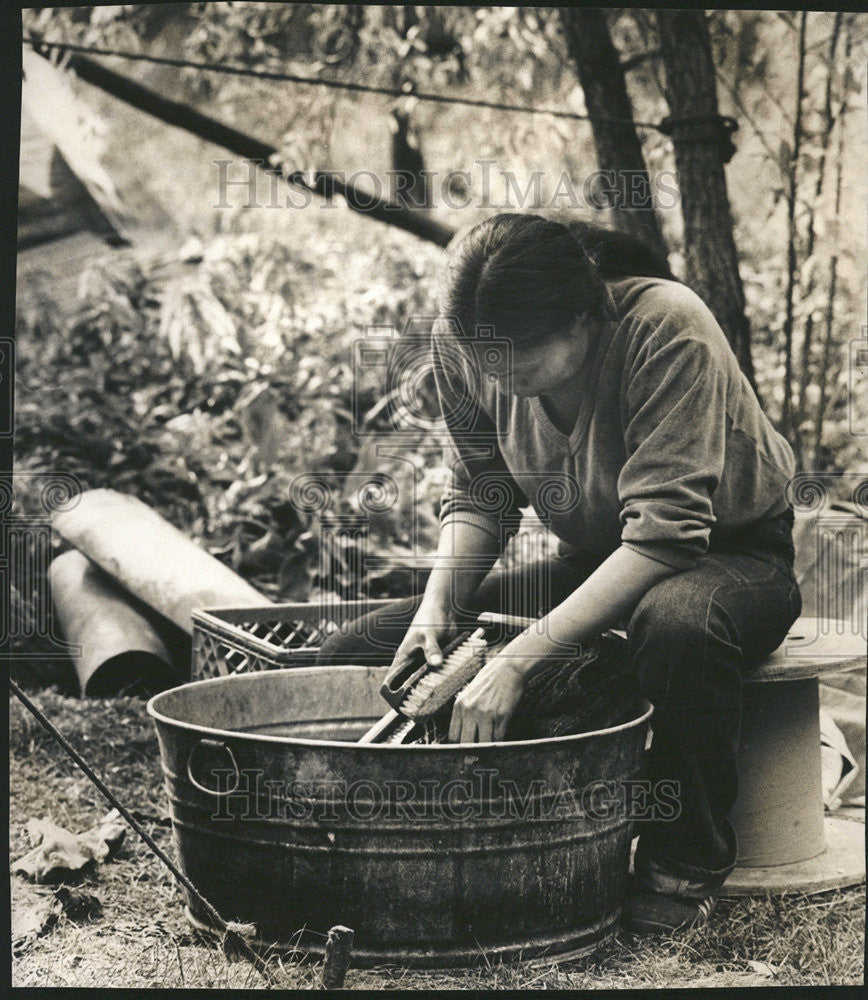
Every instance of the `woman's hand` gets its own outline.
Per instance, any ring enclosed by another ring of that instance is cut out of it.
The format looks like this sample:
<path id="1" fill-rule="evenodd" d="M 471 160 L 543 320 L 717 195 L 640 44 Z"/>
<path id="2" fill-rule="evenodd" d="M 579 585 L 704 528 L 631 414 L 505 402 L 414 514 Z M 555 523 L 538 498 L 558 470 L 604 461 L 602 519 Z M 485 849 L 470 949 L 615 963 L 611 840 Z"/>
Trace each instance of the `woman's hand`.
<path id="1" fill-rule="evenodd" d="M 485 742 L 503 739 L 507 725 L 522 695 L 527 679 L 539 668 L 552 659 L 575 654 L 580 643 L 627 618 L 642 596 L 656 583 L 677 571 L 669 566 L 622 546 L 606 559 L 582 585 L 540 621 L 545 627 L 525 631 L 510 641 L 479 673 L 456 698 L 448 738 L 454 742 Z"/>
<path id="2" fill-rule="evenodd" d="M 464 743 L 499 741 L 504 738 L 507 725 L 522 695 L 525 681 L 525 673 L 511 657 L 499 655 L 492 658 L 479 673 L 457 696 L 454 704 L 449 733 L 449 741 Z"/>
<path id="3" fill-rule="evenodd" d="M 439 666 L 442 662 L 441 645 L 454 629 L 454 623 L 451 617 L 443 611 L 430 610 L 424 606 L 421 606 L 397 650 L 391 666 L 393 670 L 411 658 L 417 650 L 421 650 L 427 663 L 432 666 Z"/>

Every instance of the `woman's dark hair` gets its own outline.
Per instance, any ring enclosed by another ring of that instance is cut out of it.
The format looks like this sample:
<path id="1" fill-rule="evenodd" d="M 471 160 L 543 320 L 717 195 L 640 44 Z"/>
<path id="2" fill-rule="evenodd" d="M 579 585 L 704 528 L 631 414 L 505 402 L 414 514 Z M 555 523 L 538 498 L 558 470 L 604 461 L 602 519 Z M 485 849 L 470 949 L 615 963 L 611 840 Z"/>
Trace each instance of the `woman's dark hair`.
<path id="1" fill-rule="evenodd" d="M 581 222 L 565 224 L 530 215 L 503 213 L 492 217 L 471 229 L 452 250 L 439 297 L 440 318 L 457 320 L 459 336 L 470 337 L 478 327 L 492 327 L 498 336 L 508 336 L 517 342 L 529 342 L 571 325 L 577 317 L 611 318 L 611 304 L 603 279 L 631 276 L 648 276 L 675 280 L 665 260 L 638 239 Z"/>

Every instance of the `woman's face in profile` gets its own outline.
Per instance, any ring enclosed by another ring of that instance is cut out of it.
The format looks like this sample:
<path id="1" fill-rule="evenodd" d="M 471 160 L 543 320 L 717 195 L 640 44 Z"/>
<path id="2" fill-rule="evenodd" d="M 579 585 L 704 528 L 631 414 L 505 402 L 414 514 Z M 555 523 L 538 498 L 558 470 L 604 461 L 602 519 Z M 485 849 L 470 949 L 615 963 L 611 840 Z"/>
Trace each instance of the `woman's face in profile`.
<path id="1" fill-rule="evenodd" d="M 474 343 L 474 352 L 483 380 L 495 382 L 500 392 L 521 397 L 543 396 L 568 387 L 578 376 L 587 352 L 588 342 L 587 330 L 580 320 L 568 328 L 527 342 L 516 342 L 509 338 L 494 339 L 488 345 L 483 341 Z"/>

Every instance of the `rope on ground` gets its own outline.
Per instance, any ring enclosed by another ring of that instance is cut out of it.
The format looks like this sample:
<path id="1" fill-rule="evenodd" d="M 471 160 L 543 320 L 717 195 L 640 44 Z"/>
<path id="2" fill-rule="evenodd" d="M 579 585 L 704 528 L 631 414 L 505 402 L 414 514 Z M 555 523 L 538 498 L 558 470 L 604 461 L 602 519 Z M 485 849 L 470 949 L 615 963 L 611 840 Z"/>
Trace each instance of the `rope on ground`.
<path id="1" fill-rule="evenodd" d="M 273 975 L 266 964 L 245 939 L 250 930 L 248 926 L 225 921 L 213 906 L 199 891 L 99 777 L 63 735 L 39 709 L 11 677 L 7 676 L 6 680 L 11 691 L 77 765 L 107 800 L 121 815 L 129 825 L 202 908 L 221 935 L 221 948 L 229 959 L 239 956 L 246 958 L 270 986 L 274 985 Z"/>

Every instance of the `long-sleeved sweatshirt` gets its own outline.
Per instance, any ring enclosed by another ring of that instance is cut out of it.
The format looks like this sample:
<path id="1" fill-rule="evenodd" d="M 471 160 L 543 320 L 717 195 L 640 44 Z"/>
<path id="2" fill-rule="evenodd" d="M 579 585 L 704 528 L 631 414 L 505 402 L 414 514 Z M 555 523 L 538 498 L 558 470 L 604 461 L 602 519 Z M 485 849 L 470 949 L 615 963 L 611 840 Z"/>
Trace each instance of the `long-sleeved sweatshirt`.
<path id="1" fill-rule="evenodd" d="M 617 317 L 589 352 L 574 386 L 581 404 L 574 430 L 567 436 L 552 424 L 539 397 L 524 398 L 501 392 L 491 381 L 475 377 L 450 335 L 432 337 L 436 383 L 450 440 L 445 453 L 453 473 L 441 507 L 441 523 L 466 520 L 501 538 L 518 527 L 520 508 L 530 504 L 560 540 L 561 553 L 581 552 L 604 557 L 623 545 L 680 570 L 691 568 L 708 547 L 711 535 L 774 517 L 786 510 L 785 487 L 794 470 L 793 451 L 768 421 L 712 313 L 695 293 L 675 281 L 637 277 L 607 283 Z"/>

